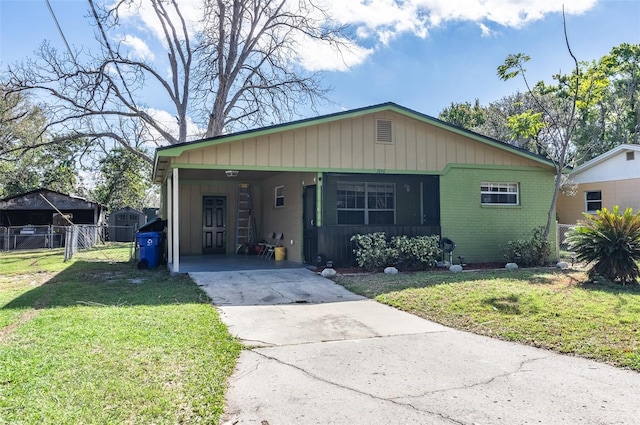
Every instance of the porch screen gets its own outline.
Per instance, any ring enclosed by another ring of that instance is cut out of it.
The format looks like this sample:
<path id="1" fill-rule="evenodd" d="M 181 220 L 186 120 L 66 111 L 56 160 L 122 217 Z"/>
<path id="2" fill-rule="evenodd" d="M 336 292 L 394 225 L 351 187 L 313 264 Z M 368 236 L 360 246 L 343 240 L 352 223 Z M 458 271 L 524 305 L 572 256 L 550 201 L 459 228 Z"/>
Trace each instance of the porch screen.
<path id="1" fill-rule="evenodd" d="M 395 224 L 395 184 L 391 183 L 368 183 L 338 182 L 337 205 L 338 224 L 361 224 L 382 225 Z"/>

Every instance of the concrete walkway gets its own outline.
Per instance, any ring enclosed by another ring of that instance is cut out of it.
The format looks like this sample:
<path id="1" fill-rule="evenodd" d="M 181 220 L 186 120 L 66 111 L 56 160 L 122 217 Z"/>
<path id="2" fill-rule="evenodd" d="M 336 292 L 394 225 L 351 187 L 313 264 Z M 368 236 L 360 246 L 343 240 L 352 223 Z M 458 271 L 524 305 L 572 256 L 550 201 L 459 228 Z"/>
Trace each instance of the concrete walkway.
<path id="1" fill-rule="evenodd" d="M 360 297 L 308 270 L 279 270 L 209 273 L 193 273 L 192 277 L 216 303 L 228 328 L 251 348 L 241 354 L 234 374 L 230 380 L 223 423 L 268 425 L 299 424 L 640 424 L 640 409 L 637 399 L 640 392 L 640 374 L 611 367 L 603 364 L 454 330 Z"/>

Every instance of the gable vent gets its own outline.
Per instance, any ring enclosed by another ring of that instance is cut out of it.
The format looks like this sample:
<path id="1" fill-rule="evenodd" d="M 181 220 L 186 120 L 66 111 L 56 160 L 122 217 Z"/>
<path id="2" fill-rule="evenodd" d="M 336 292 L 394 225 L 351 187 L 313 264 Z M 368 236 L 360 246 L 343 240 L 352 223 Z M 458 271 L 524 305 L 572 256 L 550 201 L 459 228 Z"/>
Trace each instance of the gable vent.
<path id="1" fill-rule="evenodd" d="M 377 136 L 376 141 L 383 143 L 392 143 L 392 120 L 386 120 L 378 119 L 377 122 Z"/>
<path id="2" fill-rule="evenodd" d="M 629 151 L 631 152 L 626 152 L 626 159 L 627 161 L 636 159 L 635 158 L 634 153 L 634 151 Z"/>

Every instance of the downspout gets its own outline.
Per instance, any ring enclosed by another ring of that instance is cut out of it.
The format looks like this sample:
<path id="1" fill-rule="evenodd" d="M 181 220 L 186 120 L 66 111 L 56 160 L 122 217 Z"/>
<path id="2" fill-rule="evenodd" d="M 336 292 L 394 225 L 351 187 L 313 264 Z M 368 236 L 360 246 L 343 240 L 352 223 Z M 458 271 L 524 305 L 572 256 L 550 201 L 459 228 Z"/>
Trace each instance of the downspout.
<path id="1" fill-rule="evenodd" d="M 322 226 L 323 210 L 322 202 L 323 184 L 323 173 L 318 171 L 316 179 L 317 188 L 316 193 L 316 221 L 315 226 L 317 228 Z"/>

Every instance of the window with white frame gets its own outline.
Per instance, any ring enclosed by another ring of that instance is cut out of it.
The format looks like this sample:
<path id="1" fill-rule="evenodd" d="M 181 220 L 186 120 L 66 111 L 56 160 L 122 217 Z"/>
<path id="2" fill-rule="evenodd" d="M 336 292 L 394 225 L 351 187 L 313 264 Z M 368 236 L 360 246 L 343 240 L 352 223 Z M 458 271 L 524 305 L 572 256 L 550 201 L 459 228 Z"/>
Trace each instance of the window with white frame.
<path id="1" fill-rule="evenodd" d="M 481 182 L 481 205 L 519 205 L 519 183 L 491 182 Z"/>
<path id="2" fill-rule="evenodd" d="M 586 191 L 585 194 L 585 202 L 586 206 L 585 209 L 587 212 L 594 213 L 602 209 L 602 196 L 601 191 Z"/>
<path id="3" fill-rule="evenodd" d="M 337 197 L 337 220 L 338 224 L 367 224 L 374 225 L 395 224 L 395 184 L 391 183 L 372 183 L 338 182 Z"/>
<path id="4" fill-rule="evenodd" d="M 276 208 L 283 207 L 284 205 L 284 186 L 277 186 L 276 188 L 275 186 L 275 191 L 274 204 Z"/>

